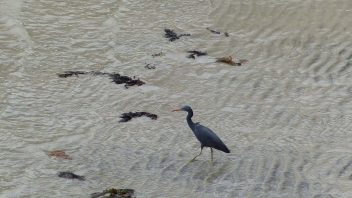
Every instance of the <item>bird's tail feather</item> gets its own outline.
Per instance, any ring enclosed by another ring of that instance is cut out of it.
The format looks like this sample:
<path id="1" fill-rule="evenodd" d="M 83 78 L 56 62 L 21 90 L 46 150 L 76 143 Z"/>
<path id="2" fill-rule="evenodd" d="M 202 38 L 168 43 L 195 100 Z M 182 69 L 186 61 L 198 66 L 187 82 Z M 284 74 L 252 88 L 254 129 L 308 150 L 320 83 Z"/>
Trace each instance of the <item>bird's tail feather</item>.
<path id="1" fill-rule="evenodd" d="M 215 149 L 222 151 L 226 153 L 230 153 L 230 151 L 227 147 L 227 146 L 223 144 L 224 145 L 219 146 L 216 148 Z"/>
<path id="2" fill-rule="evenodd" d="M 223 151 L 226 153 L 230 153 L 230 151 L 225 145 L 225 149 Z"/>

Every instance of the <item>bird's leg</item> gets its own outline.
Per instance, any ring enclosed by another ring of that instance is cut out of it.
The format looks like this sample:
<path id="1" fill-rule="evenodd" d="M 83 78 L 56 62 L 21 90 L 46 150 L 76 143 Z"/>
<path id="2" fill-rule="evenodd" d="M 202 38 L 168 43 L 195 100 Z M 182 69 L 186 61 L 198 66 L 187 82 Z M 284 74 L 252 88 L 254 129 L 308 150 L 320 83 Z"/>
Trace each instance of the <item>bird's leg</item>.
<path id="1" fill-rule="evenodd" d="M 202 154 L 203 147 L 201 147 L 201 150 L 199 154 L 197 155 L 192 159 L 189 161 L 191 162 L 195 161 L 196 158 Z"/>
<path id="2" fill-rule="evenodd" d="M 211 162 L 213 162 L 213 149 L 211 148 L 210 147 L 211 151 Z"/>

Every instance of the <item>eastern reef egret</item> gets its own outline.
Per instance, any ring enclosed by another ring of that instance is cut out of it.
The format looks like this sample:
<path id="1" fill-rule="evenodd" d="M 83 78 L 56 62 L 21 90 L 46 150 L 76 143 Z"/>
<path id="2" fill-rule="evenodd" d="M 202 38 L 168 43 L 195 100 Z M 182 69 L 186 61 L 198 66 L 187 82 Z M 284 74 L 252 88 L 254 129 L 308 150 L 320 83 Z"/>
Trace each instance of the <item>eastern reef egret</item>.
<path id="1" fill-rule="evenodd" d="M 230 153 L 230 151 L 227 147 L 217 135 L 210 129 L 198 123 L 194 123 L 192 120 L 193 112 L 191 107 L 186 105 L 179 109 L 173 110 L 174 111 L 184 111 L 188 112 L 187 118 L 187 122 L 194 134 L 201 144 L 201 150 L 199 154 L 194 157 L 191 161 L 191 162 L 195 160 L 196 158 L 202 154 L 202 151 L 204 147 L 210 147 L 211 151 L 211 161 L 213 161 L 213 148 L 222 151 L 226 153 Z"/>

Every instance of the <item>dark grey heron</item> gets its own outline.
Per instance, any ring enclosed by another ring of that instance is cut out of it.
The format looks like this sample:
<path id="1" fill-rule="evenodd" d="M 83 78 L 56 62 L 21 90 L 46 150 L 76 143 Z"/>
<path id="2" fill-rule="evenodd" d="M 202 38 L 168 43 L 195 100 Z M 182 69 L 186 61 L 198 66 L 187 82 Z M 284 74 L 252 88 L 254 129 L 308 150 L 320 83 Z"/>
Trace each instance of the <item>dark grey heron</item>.
<path id="1" fill-rule="evenodd" d="M 191 161 L 191 162 L 195 160 L 196 158 L 202 154 L 202 151 L 204 147 L 210 147 L 211 151 L 211 159 L 213 162 L 213 148 L 222 151 L 226 153 L 230 153 L 230 151 L 227 147 L 217 135 L 210 129 L 198 123 L 194 123 L 192 120 L 193 112 L 191 107 L 186 105 L 179 109 L 178 109 L 172 111 L 184 111 L 188 112 L 187 118 L 187 122 L 194 134 L 201 144 L 201 150 L 199 154 L 194 157 Z"/>

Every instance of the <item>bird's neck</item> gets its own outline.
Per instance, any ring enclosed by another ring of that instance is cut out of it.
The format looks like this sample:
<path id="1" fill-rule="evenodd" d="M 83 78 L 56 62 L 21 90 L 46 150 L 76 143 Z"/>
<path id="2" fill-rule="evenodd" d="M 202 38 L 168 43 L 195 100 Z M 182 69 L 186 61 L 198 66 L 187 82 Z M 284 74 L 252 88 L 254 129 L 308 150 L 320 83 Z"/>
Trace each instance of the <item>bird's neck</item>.
<path id="1" fill-rule="evenodd" d="M 194 124 L 191 118 L 193 117 L 193 112 L 191 109 L 189 112 L 188 110 L 187 121 L 187 122 L 190 128 L 193 129 L 194 128 Z"/>

